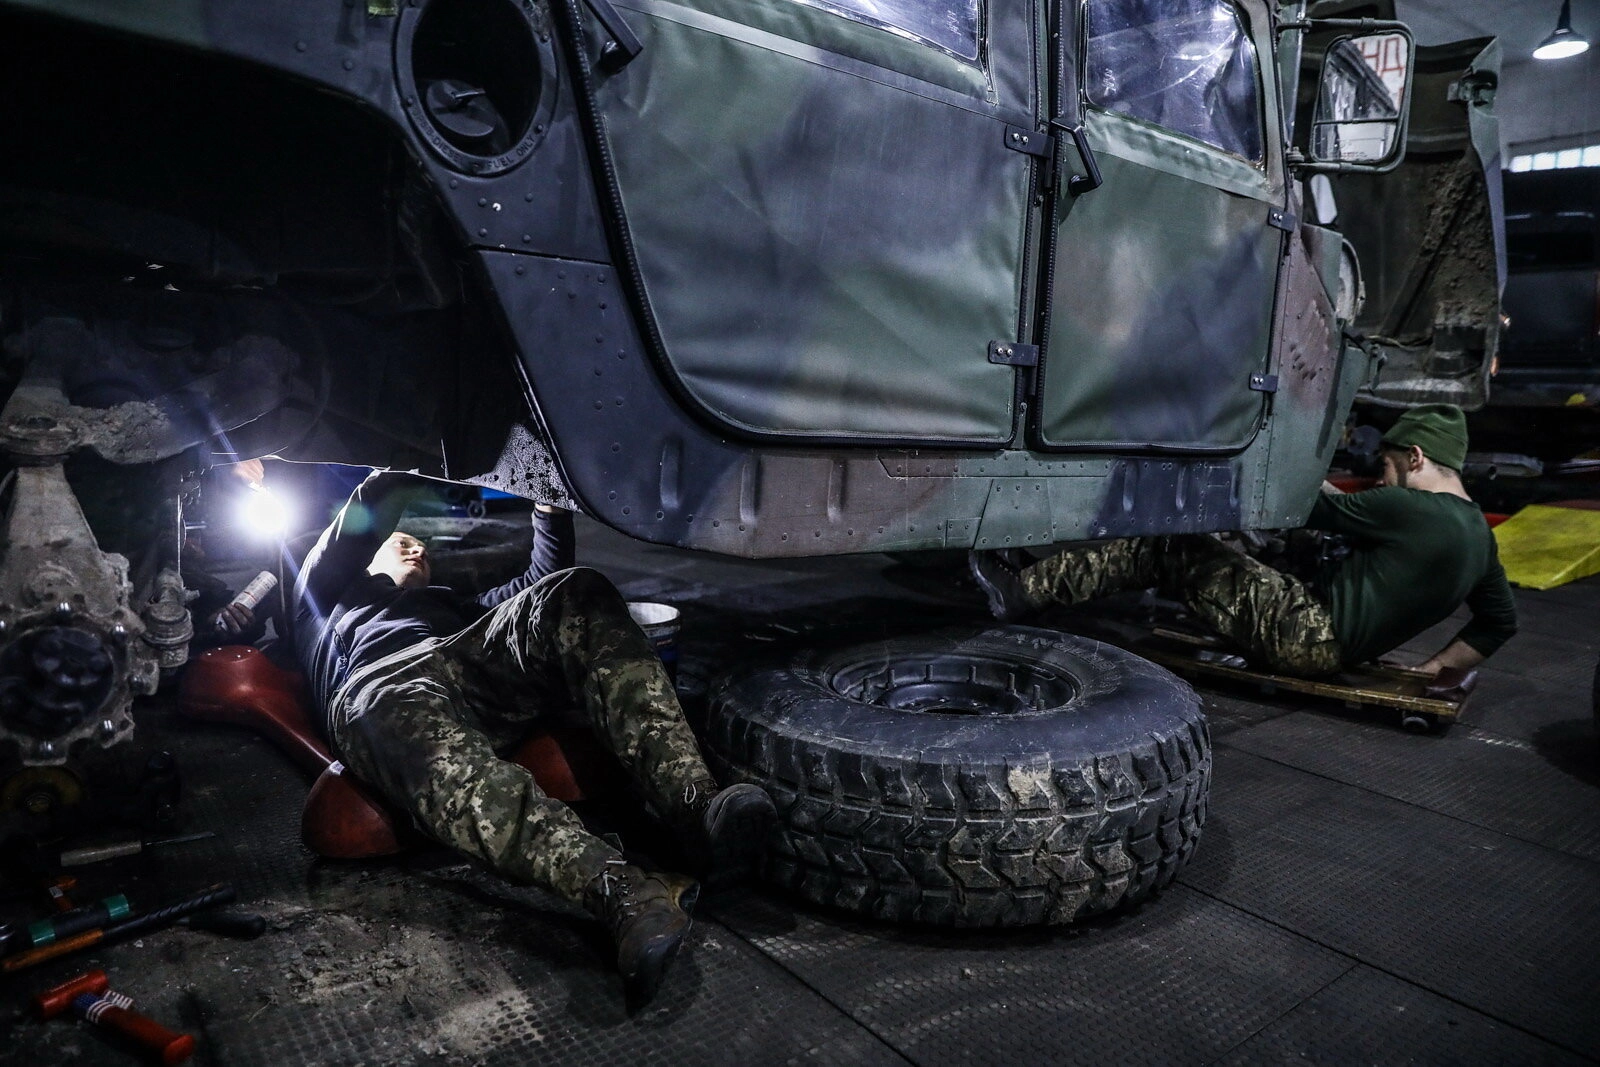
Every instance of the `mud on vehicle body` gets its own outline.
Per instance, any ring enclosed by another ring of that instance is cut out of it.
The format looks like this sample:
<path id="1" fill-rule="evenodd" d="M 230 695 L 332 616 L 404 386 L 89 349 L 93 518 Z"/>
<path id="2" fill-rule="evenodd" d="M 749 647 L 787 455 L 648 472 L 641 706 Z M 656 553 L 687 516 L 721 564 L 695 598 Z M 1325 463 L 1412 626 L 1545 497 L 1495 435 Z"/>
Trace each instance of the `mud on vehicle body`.
<path id="1" fill-rule="evenodd" d="M 46 631 L 81 651 L 54 704 L 30 702 L 15 684 L 0 711 L 10 766 L 65 766 L 73 749 L 115 741 L 129 700 L 182 658 L 181 495 L 198 469 L 256 455 L 403 467 L 581 509 L 611 527 L 651 542 L 751 557 L 1030 546 L 1108 536 L 1293 526 L 1304 518 L 1374 356 L 1492 348 L 1497 255 L 1462 263 L 1479 298 L 1436 315 L 1429 277 L 1407 285 L 1392 333 L 1354 344 L 1361 289 L 1386 292 L 1409 243 L 1440 251 L 1481 214 L 1397 226 L 1389 186 L 1340 198 L 1340 233 L 1307 209 L 1304 179 L 1323 172 L 1349 183 L 1447 150 L 1405 131 L 1411 105 L 1472 132 L 1446 146 L 1463 187 L 1490 194 L 1493 54 L 1447 79 L 1382 4 L 1333 5 L 1342 22 L 1269 0 L 948 0 L 918 5 L 822 0 L 380 0 L 271 5 L 222 0 L 116 8 L 84 0 L 0 1 L 0 334 L 11 396 L 0 416 L 0 446 L 18 467 L 0 576 L 0 646 Z M 84 459 L 116 465 L 140 523 L 97 532 L 78 512 L 62 469 Z M 30 562 L 69 541 L 103 563 L 57 574 Z M 0 671 L 44 671 L 33 652 L 17 652 Z M 70 704 L 71 729 L 50 737 L 53 706 Z"/>

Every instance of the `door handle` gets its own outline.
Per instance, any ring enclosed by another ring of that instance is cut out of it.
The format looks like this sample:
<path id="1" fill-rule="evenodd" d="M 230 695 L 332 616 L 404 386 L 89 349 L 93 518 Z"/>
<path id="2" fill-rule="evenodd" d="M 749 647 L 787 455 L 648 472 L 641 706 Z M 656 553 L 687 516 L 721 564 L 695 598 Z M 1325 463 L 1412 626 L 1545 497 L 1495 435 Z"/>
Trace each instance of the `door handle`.
<path id="1" fill-rule="evenodd" d="M 1100 187 L 1104 182 L 1094 154 L 1082 125 L 1073 127 L 1062 127 L 1071 137 L 1088 174 L 1074 174 L 1067 183 L 1067 190 L 1070 195 L 1077 197 Z"/>
<path id="2" fill-rule="evenodd" d="M 1058 119 L 1050 119 L 1049 126 L 1053 129 L 1070 135 L 1088 175 L 1076 174 L 1068 181 L 1067 187 L 1069 194 L 1075 197 L 1091 191 L 1101 186 L 1103 181 L 1095 156 L 1088 142 L 1083 126 L 1070 126 Z"/>

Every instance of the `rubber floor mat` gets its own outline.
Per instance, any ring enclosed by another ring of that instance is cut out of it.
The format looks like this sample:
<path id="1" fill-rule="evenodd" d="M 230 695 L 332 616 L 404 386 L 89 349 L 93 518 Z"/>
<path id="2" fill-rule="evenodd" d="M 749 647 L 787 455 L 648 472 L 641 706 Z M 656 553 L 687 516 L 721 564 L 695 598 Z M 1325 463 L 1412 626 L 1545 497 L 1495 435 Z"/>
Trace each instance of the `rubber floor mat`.
<path id="1" fill-rule="evenodd" d="M 1463 1064 L 1516 1064 L 1520 1067 L 1566 1067 L 1590 1062 L 1540 1039 L 1365 966 L 1353 969 L 1220 1061 L 1221 1067 L 1247 1067 L 1303 1063 L 1329 1067 L 1403 1063 L 1417 1067 L 1458 1067 Z"/>
<path id="2" fill-rule="evenodd" d="M 1227 1051 L 1350 968 L 1352 961 L 1197 893 L 1176 887 L 1132 914 L 1066 929 L 1025 932 L 942 932 L 865 923 L 756 896 L 717 910 L 720 919 L 918 1064 L 1139 1065 L 1207 1062 Z"/>
<path id="3" fill-rule="evenodd" d="M 1210 820 L 1202 846 L 1179 881 L 1336 950 L 1587 1056 L 1600 1056 L 1600 910 L 1600 864 L 1547 849 L 1223 746 L 1216 750 Z"/>
<path id="4" fill-rule="evenodd" d="M 1229 736 L 1226 745 L 1527 841 L 1600 862 L 1600 783 L 1584 781 L 1549 763 L 1531 743 L 1458 727 L 1443 737 L 1410 735 L 1393 729 L 1302 711 Z"/>

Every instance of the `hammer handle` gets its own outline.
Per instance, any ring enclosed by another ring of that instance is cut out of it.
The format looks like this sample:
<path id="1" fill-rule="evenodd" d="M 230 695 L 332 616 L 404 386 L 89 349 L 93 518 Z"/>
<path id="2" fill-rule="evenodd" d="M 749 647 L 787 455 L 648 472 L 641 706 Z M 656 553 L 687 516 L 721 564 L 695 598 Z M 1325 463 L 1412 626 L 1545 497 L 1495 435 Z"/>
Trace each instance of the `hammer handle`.
<path id="1" fill-rule="evenodd" d="M 148 1052 L 163 1064 L 176 1064 L 189 1057 L 194 1052 L 195 1042 L 190 1035 L 174 1033 L 149 1018 L 131 1010 L 131 1001 L 114 993 L 97 998 L 91 994 L 83 994 L 74 1000 L 74 1008 L 81 1015 L 95 1025 L 119 1034 Z"/>
<path id="2" fill-rule="evenodd" d="M 106 992 L 110 983 L 104 970 L 92 970 L 34 996 L 34 1005 L 37 1013 L 41 1019 L 52 1019 L 69 1009 L 77 997 L 84 994 L 98 995 Z"/>
<path id="3" fill-rule="evenodd" d="M 104 931 L 100 929 L 93 929 L 69 938 L 6 957 L 0 963 L 0 970 L 11 972 L 22 969 L 95 944 L 104 939 Z"/>

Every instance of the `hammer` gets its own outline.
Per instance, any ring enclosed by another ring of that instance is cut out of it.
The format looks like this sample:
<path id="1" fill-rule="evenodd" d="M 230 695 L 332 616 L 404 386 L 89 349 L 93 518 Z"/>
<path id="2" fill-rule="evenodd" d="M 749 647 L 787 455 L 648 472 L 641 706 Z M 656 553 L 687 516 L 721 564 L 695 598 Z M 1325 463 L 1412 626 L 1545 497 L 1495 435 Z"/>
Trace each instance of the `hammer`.
<path id="1" fill-rule="evenodd" d="M 93 970 L 36 995 L 34 999 L 35 1008 L 40 1017 L 47 1020 L 59 1016 L 71 1007 L 82 1017 L 99 1027 L 119 1035 L 163 1064 L 170 1065 L 180 1063 L 193 1053 L 196 1043 L 190 1035 L 173 1033 L 152 1020 L 132 1010 L 132 999 L 110 990 L 107 976 L 103 970 Z"/>

